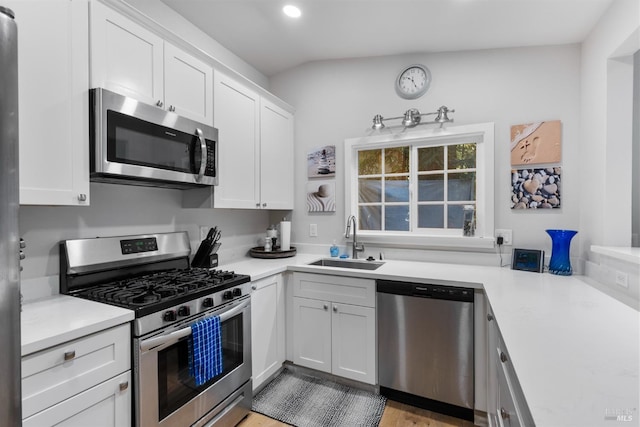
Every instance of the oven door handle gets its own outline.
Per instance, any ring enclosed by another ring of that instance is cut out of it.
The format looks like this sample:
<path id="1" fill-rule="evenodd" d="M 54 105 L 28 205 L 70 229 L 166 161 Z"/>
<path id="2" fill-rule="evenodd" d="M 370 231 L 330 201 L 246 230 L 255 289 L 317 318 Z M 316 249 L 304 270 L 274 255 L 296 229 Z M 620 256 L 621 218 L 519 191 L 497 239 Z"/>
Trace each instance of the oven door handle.
<path id="1" fill-rule="evenodd" d="M 186 327 L 168 334 L 154 337 L 152 337 L 140 342 L 140 350 L 144 352 L 158 346 L 162 346 L 173 343 L 184 337 L 191 335 L 192 331 L 191 327 Z M 245 302 L 224 312 L 219 315 L 221 323 L 236 315 L 248 307 L 250 301 L 245 301 Z"/>

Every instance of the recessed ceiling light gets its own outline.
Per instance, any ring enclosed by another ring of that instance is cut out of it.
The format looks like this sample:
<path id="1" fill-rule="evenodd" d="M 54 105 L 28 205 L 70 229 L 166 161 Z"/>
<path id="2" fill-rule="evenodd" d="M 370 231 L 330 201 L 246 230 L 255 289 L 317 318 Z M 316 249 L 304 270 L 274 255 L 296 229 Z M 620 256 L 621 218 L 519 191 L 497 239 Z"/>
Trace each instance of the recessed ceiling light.
<path id="1" fill-rule="evenodd" d="M 297 18 L 301 16 L 301 10 L 297 7 L 293 5 L 287 5 L 283 7 L 283 12 L 288 16 L 292 18 Z"/>

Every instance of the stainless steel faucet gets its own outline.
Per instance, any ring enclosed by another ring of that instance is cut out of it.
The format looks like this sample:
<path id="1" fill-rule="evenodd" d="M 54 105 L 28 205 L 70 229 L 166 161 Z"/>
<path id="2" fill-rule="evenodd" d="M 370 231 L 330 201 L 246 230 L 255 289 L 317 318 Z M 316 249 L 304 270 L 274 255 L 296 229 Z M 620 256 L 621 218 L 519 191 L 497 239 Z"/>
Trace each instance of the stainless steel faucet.
<path id="1" fill-rule="evenodd" d="M 354 215 L 350 215 L 347 221 L 345 235 L 346 238 L 348 238 L 350 234 L 351 226 L 353 223 L 353 240 L 352 259 L 357 259 L 357 252 L 364 252 L 365 249 L 363 244 L 357 242 L 357 227 L 356 218 Z"/>

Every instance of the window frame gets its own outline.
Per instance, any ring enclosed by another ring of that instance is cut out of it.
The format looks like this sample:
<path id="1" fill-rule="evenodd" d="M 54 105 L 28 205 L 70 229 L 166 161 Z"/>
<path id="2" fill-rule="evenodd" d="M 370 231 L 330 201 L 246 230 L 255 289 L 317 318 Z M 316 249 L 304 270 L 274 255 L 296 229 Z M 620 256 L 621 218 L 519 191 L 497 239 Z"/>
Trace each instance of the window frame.
<path id="1" fill-rule="evenodd" d="M 482 123 L 452 127 L 401 130 L 386 128 L 369 136 L 344 139 L 345 189 L 345 221 L 352 213 L 358 217 L 358 161 L 357 150 L 388 148 L 410 145 L 411 159 L 410 176 L 414 179 L 417 174 L 416 146 L 424 146 L 475 142 L 476 146 L 476 211 L 477 225 L 474 237 L 463 237 L 461 229 L 421 229 L 429 232 L 401 231 L 358 230 L 358 237 L 361 242 L 389 246 L 400 245 L 404 247 L 431 247 L 488 249 L 494 246 L 494 123 Z M 412 214 L 411 225 L 417 224 L 417 218 Z"/>

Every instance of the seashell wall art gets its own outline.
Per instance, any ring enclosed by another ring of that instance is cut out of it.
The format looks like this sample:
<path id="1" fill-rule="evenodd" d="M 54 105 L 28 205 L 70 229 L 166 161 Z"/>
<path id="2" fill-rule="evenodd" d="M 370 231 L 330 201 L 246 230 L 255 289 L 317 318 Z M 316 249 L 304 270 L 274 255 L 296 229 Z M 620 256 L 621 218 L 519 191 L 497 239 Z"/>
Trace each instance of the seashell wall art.
<path id="1" fill-rule="evenodd" d="M 512 186 L 511 205 L 511 209 L 556 209 L 561 207 L 561 167 L 556 167 L 517 169 L 511 169 L 511 182 Z"/>

